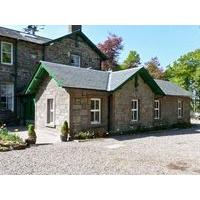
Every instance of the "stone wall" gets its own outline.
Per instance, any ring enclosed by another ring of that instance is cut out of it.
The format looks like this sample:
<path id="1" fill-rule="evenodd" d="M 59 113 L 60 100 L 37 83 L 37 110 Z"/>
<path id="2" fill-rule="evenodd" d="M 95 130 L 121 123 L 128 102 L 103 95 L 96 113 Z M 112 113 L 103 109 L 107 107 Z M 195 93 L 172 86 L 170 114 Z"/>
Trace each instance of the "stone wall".
<path id="1" fill-rule="evenodd" d="M 153 110 L 154 94 L 147 84 L 143 81 L 143 79 L 138 76 L 138 84 L 136 88 L 135 85 L 135 78 L 129 81 L 119 89 L 114 92 L 112 96 L 112 108 L 111 125 L 111 129 L 114 131 L 126 130 L 131 129 L 135 129 L 141 126 L 144 127 L 148 127 L 152 126 L 153 118 Z M 131 120 L 132 118 L 131 104 L 133 99 L 138 99 L 139 101 L 139 116 L 138 121 L 134 122 Z"/>
<path id="2" fill-rule="evenodd" d="M 107 93 L 98 91 L 87 90 L 73 89 L 65 89 L 57 86 L 57 84 L 54 80 L 47 76 L 41 84 L 39 89 L 36 95 L 35 102 L 35 123 L 36 127 L 42 128 L 47 126 L 47 98 L 54 98 L 55 112 L 54 118 L 55 120 L 55 128 L 59 129 L 66 119 L 69 123 L 70 129 L 72 134 L 79 132 L 79 131 L 92 130 L 96 132 L 107 132 L 107 127 L 108 109 Z M 90 121 L 91 116 L 90 109 L 91 105 L 90 98 L 101 98 L 101 123 L 98 125 L 92 125 Z"/>
<path id="3" fill-rule="evenodd" d="M 23 41 L 18 41 L 17 59 L 18 63 L 17 72 L 17 90 L 20 91 L 24 89 L 27 85 L 31 79 L 33 75 L 36 70 L 38 62 L 43 59 L 43 54 L 42 45 L 40 45 Z"/>
<path id="4" fill-rule="evenodd" d="M 35 72 L 38 61 L 42 60 L 42 45 L 40 45 L 28 42 L 22 41 L 21 40 L 17 41 L 15 39 L 11 39 L 6 37 L 0 37 L 0 44 L 2 40 L 3 41 L 8 42 L 13 44 L 13 65 L 5 65 L 0 63 L 0 82 L 10 82 L 14 84 L 15 79 L 16 77 L 16 88 L 17 92 L 23 90 L 26 86 L 32 77 L 33 73 Z"/>
<path id="5" fill-rule="evenodd" d="M 99 56 L 87 43 L 82 40 L 82 38 L 78 37 L 77 39 L 77 43 L 75 38 L 64 38 L 60 40 L 56 41 L 49 45 L 45 47 L 45 59 L 46 61 L 59 63 L 68 65 L 72 64 L 70 62 L 70 54 L 75 54 L 80 55 L 81 59 L 81 67 L 85 68 L 90 67 L 94 69 L 100 69 L 101 61 L 100 57 Z"/>
<path id="6" fill-rule="evenodd" d="M 107 130 L 108 122 L 108 94 L 105 92 L 90 90 L 72 89 L 67 90 L 70 94 L 70 129 L 75 133 L 76 133 L 83 130 L 92 130 L 96 132 L 104 132 L 104 134 Z M 90 113 L 91 105 L 91 98 L 100 98 L 101 100 L 101 123 L 97 125 L 92 125 L 90 120 L 91 118 L 91 111 Z"/>
<path id="7" fill-rule="evenodd" d="M 16 41 L 13 39 L 12 39 L 5 37 L 1 37 L 0 35 L 0 49 L 1 47 L 1 41 L 4 42 L 14 43 L 13 44 L 13 65 L 5 65 L 1 63 L 1 52 L 0 55 L 0 82 L 6 82 L 13 83 L 14 85 L 15 77 L 15 66 L 16 68 L 15 62 L 16 62 L 15 58 L 14 54 L 15 56 L 16 47 L 15 49 Z"/>
<path id="8" fill-rule="evenodd" d="M 190 123 L 190 98 L 186 97 L 170 96 L 166 96 L 162 97 L 156 97 L 154 98 L 160 100 L 160 119 L 156 119 L 155 118 L 153 126 L 166 125 L 170 125 L 178 123 Z M 182 118 L 178 118 L 178 100 L 181 100 L 183 103 L 183 116 Z"/>
<path id="9" fill-rule="evenodd" d="M 70 97 L 66 90 L 64 88 L 58 87 L 57 83 L 52 79 L 50 77 L 46 77 L 42 83 L 41 84 L 35 98 L 35 124 L 37 128 L 40 127 L 46 127 L 47 125 L 47 98 L 52 98 L 54 101 L 54 126 L 52 126 L 58 128 L 59 130 L 65 120 L 69 122 L 70 121 L 69 116 L 69 105 Z"/>

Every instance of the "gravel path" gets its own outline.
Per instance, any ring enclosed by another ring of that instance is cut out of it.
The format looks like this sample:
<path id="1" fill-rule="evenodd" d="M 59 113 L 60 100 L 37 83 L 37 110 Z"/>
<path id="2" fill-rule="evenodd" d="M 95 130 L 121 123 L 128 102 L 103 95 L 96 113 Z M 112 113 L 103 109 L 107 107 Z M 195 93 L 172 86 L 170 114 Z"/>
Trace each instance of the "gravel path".
<path id="1" fill-rule="evenodd" d="M 84 142 L 80 142 L 58 143 L 46 145 L 40 145 L 23 150 L 0 153 L 0 174 L 84 174 L 200 174 L 200 125 L 189 129 L 164 131 L 162 132 L 153 132 L 150 134 L 135 136 L 119 136 L 114 138 L 100 139 Z"/>

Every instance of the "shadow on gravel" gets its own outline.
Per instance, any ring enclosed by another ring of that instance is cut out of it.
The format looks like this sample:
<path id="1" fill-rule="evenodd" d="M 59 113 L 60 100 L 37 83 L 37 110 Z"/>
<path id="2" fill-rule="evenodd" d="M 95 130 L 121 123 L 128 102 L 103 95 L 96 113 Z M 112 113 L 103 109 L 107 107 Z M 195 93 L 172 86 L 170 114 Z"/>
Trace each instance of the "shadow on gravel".
<path id="1" fill-rule="evenodd" d="M 179 128 L 166 130 L 156 131 L 152 131 L 144 133 L 145 132 L 139 133 L 139 132 L 132 135 L 122 135 L 112 136 L 109 138 L 117 139 L 115 140 L 121 141 L 126 140 L 137 139 L 149 137 L 154 137 L 171 136 L 181 135 L 192 134 L 200 134 L 200 125 L 194 125 L 190 128 L 186 128 L 182 129 Z"/>
<path id="2" fill-rule="evenodd" d="M 40 146 L 53 145 L 53 143 L 40 143 L 38 144 L 34 145 L 36 146 Z"/>

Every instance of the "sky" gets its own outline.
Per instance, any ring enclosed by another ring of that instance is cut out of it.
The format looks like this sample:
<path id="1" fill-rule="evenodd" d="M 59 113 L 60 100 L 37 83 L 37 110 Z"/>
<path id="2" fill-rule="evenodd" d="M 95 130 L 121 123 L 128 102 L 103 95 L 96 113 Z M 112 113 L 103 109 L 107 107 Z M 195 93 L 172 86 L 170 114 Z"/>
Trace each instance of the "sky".
<path id="1" fill-rule="evenodd" d="M 200 26 L 182 26 L 152 25 L 117 25 L 113 26 L 109 25 L 83 25 L 82 30 L 89 38 L 92 41 L 96 44 L 105 40 L 109 33 L 113 33 L 123 38 L 124 49 L 122 51 L 119 58 L 119 61 L 121 64 L 128 55 L 129 51 L 135 50 L 139 53 L 142 63 L 149 61 L 153 57 L 157 56 L 159 60 L 162 67 L 164 68 L 171 63 L 177 59 L 182 55 L 190 51 L 200 48 Z M 68 25 L 46 25 L 44 29 L 36 34 L 49 38 L 54 39 L 62 36 L 68 34 Z M 2 25 L 2 26 L 22 31 L 26 25 Z"/>

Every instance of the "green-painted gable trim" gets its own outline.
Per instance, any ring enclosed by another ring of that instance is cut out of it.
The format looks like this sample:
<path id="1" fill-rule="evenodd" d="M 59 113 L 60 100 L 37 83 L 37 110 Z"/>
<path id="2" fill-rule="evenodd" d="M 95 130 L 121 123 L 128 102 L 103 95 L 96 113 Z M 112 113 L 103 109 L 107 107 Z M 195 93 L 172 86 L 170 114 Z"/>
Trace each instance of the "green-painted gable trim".
<path id="1" fill-rule="evenodd" d="M 59 85 L 57 86 L 62 86 L 62 83 L 58 80 L 56 80 L 55 75 L 48 69 L 47 68 L 43 63 L 40 63 L 39 67 L 38 68 L 38 69 L 30 82 L 27 87 L 25 91 L 25 94 L 32 94 L 36 93 L 37 90 L 41 83 L 43 79 L 42 78 L 46 76 L 47 75 L 48 75 L 55 80 L 55 82 Z"/>
<path id="2" fill-rule="evenodd" d="M 138 71 L 128 79 L 119 86 L 114 90 L 111 92 L 113 92 L 122 88 L 128 81 L 132 80 L 138 75 L 140 75 L 144 81 L 146 83 L 147 83 L 153 92 L 158 95 L 165 95 L 164 93 L 158 85 L 150 75 L 146 69 L 144 68 L 142 68 Z"/>
<path id="3" fill-rule="evenodd" d="M 54 42 L 56 42 L 60 41 L 65 38 L 71 38 L 73 36 L 77 36 L 77 35 L 81 37 L 96 53 L 100 56 L 102 60 L 106 60 L 108 59 L 106 55 L 100 51 L 97 47 L 83 32 L 79 30 L 78 30 L 76 31 L 75 31 L 69 34 L 56 39 L 50 41 L 44 44 L 44 45 L 48 45 Z"/>

